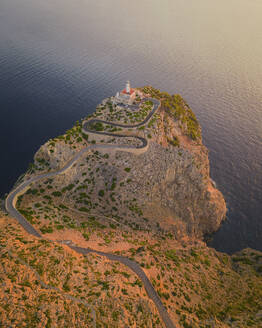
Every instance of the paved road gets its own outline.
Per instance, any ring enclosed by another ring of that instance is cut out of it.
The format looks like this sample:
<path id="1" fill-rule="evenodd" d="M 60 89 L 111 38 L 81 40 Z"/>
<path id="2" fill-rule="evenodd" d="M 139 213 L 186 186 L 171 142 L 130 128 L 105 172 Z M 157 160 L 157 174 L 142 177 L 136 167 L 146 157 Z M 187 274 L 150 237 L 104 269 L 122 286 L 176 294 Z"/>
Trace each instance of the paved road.
<path id="1" fill-rule="evenodd" d="M 110 260 L 120 262 L 125 265 L 129 267 L 141 280 L 149 297 L 151 298 L 157 308 L 160 315 L 166 327 L 167 328 L 176 328 L 169 315 L 158 294 L 148 278 L 145 273 L 137 262 L 133 261 L 126 257 L 108 253 L 103 252 L 90 249 L 73 246 L 68 245 L 70 248 L 81 254 L 95 253 L 106 257 Z"/>
<path id="2" fill-rule="evenodd" d="M 143 102 L 150 101 L 153 103 L 153 108 L 150 112 L 148 116 L 141 122 L 136 124 L 131 125 L 105 121 L 105 120 L 96 119 L 92 119 L 85 122 L 84 121 L 83 128 L 83 132 L 86 133 L 93 133 L 115 137 L 125 137 L 123 138 L 129 137 L 127 135 L 123 134 L 119 134 L 101 131 L 96 131 L 92 130 L 92 125 L 96 123 L 102 123 L 116 127 L 127 128 L 135 128 L 140 127 L 146 124 L 151 118 L 158 109 L 160 105 L 160 101 L 156 99 L 152 98 L 146 98 Z M 128 135 L 131 137 L 138 139 L 142 143 L 134 148 L 140 149 L 146 147 L 148 143 L 148 141 L 146 138 L 137 136 L 132 136 Z M 131 146 L 132 149 L 135 146 Z"/>
<path id="3" fill-rule="evenodd" d="M 42 179 L 58 175 L 64 172 L 68 169 L 84 154 L 89 150 L 101 148 L 106 149 L 110 149 L 120 148 L 124 150 L 130 148 L 143 148 L 147 146 L 148 141 L 144 138 L 136 136 L 114 134 L 112 133 L 99 131 L 99 132 L 91 130 L 90 125 L 95 123 L 100 122 L 120 127 L 129 128 L 139 127 L 145 124 L 149 121 L 160 105 L 160 101 L 150 98 L 146 99 L 153 102 L 153 108 L 149 115 L 140 123 L 133 125 L 124 125 L 116 123 L 99 120 L 91 120 L 84 123 L 83 132 L 89 132 L 111 136 L 120 137 L 134 137 L 139 139 L 143 143 L 137 146 L 123 145 L 124 146 L 103 144 L 97 145 L 91 145 L 83 149 L 78 153 L 61 169 L 57 171 L 41 174 L 34 176 L 20 184 L 19 186 L 10 192 L 6 199 L 5 204 L 6 209 L 10 215 L 16 219 L 29 234 L 39 238 L 44 238 L 18 211 L 16 208 L 17 197 L 25 192 L 32 182 L 38 181 Z M 129 267 L 142 281 L 148 295 L 152 300 L 156 306 L 163 321 L 166 327 L 167 328 L 175 328 L 175 326 L 171 320 L 168 313 L 161 300 L 148 278 L 137 262 L 128 259 L 129 258 L 109 253 L 102 252 L 87 248 L 82 248 L 68 245 L 70 248 L 81 254 L 87 254 L 92 252 L 106 257 L 111 260 L 120 262 Z"/>
<path id="4" fill-rule="evenodd" d="M 110 122 L 98 119 L 92 119 L 84 123 L 84 130 L 91 132 L 95 132 L 93 130 L 89 129 L 91 125 L 99 122 L 117 127 L 126 128 L 134 128 L 142 126 L 146 124 L 151 118 L 160 106 L 160 101 L 156 99 L 152 98 L 147 98 L 142 102 L 151 101 L 153 104 L 153 108 L 145 119 L 139 123 L 131 125 L 126 124 L 122 124 L 113 122 Z M 105 134 L 107 133 L 103 133 L 101 134 Z"/>

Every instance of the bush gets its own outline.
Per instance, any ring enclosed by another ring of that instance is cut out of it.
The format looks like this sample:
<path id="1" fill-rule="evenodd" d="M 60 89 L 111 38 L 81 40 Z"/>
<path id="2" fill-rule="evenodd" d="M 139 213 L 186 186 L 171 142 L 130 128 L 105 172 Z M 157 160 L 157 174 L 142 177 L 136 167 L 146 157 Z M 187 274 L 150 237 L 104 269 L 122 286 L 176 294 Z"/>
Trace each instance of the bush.
<path id="1" fill-rule="evenodd" d="M 179 140 L 177 136 L 174 136 L 173 139 L 168 139 L 168 142 L 172 145 L 176 147 L 179 147 L 180 145 L 180 144 Z"/>
<path id="2" fill-rule="evenodd" d="M 174 261 L 178 266 L 179 263 L 179 259 L 177 255 L 176 256 L 176 251 L 171 249 L 169 251 L 168 249 L 165 253 L 165 256 L 169 259 Z"/>
<path id="3" fill-rule="evenodd" d="M 85 207 L 81 207 L 80 209 L 79 207 L 79 211 L 85 212 L 89 212 L 89 209 Z"/>
<path id="4" fill-rule="evenodd" d="M 89 135 L 88 134 L 84 134 L 83 132 L 82 137 L 87 141 L 88 141 Z"/>
<path id="5" fill-rule="evenodd" d="M 26 219 L 28 221 L 31 223 L 34 223 L 33 216 L 32 217 L 33 212 L 32 211 L 22 210 L 24 209 L 19 209 L 19 211 Z"/>
<path id="6" fill-rule="evenodd" d="M 114 181 L 111 186 L 110 190 L 114 190 L 116 187 L 116 182 Z"/>
<path id="7" fill-rule="evenodd" d="M 240 262 L 244 264 L 252 265 L 253 263 L 253 261 L 248 258 L 244 257 L 234 257 L 232 260 L 235 262 Z"/>
<path id="8" fill-rule="evenodd" d="M 52 194 L 53 196 L 58 197 L 62 196 L 62 193 L 59 191 L 54 191 Z"/>
<path id="9" fill-rule="evenodd" d="M 98 195 L 101 197 L 103 197 L 105 193 L 104 190 L 99 190 Z"/>
<path id="10" fill-rule="evenodd" d="M 68 207 L 63 204 L 61 204 L 58 206 L 62 209 L 68 209 Z"/>
<path id="11" fill-rule="evenodd" d="M 128 295 L 128 293 L 126 289 L 124 288 L 121 289 L 121 290 L 124 295 Z"/>
<path id="12" fill-rule="evenodd" d="M 89 241 L 89 235 L 86 233 L 82 233 L 83 236 L 86 241 Z"/>
<path id="13" fill-rule="evenodd" d="M 103 131 L 104 130 L 104 126 L 103 125 L 101 122 L 98 122 L 93 124 L 92 123 L 91 128 L 97 131 Z"/>
<path id="14" fill-rule="evenodd" d="M 119 313 L 118 311 L 113 311 L 112 313 L 112 317 L 114 321 L 118 321 Z"/>
<path id="15" fill-rule="evenodd" d="M 53 232 L 53 228 L 50 226 L 44 226 L 40 228 L 40 230 L 43 234 L 48 233 L 52 233 Z"/>

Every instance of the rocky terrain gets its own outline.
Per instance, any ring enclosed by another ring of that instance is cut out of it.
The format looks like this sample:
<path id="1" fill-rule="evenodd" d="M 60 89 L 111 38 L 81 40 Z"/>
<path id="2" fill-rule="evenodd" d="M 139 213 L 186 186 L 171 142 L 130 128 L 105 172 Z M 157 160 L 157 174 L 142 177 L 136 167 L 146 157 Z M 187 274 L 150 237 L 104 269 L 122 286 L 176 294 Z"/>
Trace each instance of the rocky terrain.
<path id="1" fill-rule="evenodd" d="M 20 212 L 45 239 L 39 239 L 27 234 L 15 221 L 7 217 L 0 220 L 2 234 L 0 245 L 1 262 L 0 277 L 0 327 L 43 327 L 88 327 L 165 327 L 153 301 L 149 298 L 139 277 L 125 265 L 95 254 L 79 255 L 66 245 L 73 245 L 125 256 L 139 263 L 160 297 L 176 327 L 262 327 L 262 252 L 245 250 L 231 257 L 208 248 L 204 242 L 204 236 L 215 232 L 226 215 L 226 205 L 223 197 L 209 176 L 208 151 L 202 143 L 201 129 L 194 114 L 180 95 L 170 95 L 150 87 L 140 88 L 144 96 L 136 101 L 132 108 L 117 104 L 112 97 L 104 100 L 92 115 L 79 122 L 63 135 L 48 141 L 35 155 L 34 162 L 17 184 L 44 173 L 56 172 L 66 166 L 66 170 L 51 177 L 44 177 L 30 184 L 17 198 L 16 207 Z M 160 105 L 149 120 L 143 123 L 155 106 L 150 98 L 159 99 Z M 80 153 L 82 154 L 68 166 L 69 162 Z"/>
<path id="2" fill-rule="evenodd" d="M 164 93 L 156 94 L 157 90 L 150 88 L 145 88 L 145 92 L 161 99 L 161 107 L 146 125 L 138 128 L 126 129 L 125 133 L 145 137 L 150 141 L 146 151 L 113 149 L 101 148 L 91 150 L 80 158 L 73 166 L 64 173 L 51 179 L 44 179 L 39 183 L 33 184 L 24 197 L 20 200 L 19 205 L 24 214 L 33 215 L 35 223 L 43 230 L 47 229 L 54 230 L 58 226 L 62 229 L 67 226 L 67 220 L 74 225 L 81 225 L 81 221 L 85 222 L 90 216 L 105 225 L 112 224 L 123 225 L 138 229 L 162 230 L 169 231 L 177 239 L 192 237 L 200 238 L 217 230 L 226 213 L 226 206 L 222 195 L 215 187 L 209 176 L 209 170 L 208 151 L 201 141 L 201 131 L 194 115 L 180 96 L 170 96 Z M 115 144 L 120 146 L 128 144 L 135 146 L 139 141 L 134 138 L 120 138 L 83 132 L 80 122 L 63 136 L 48 142 L 35 154 L 35 162 L 31 169 L 33 174 L 45 171 L 56 170 L 64 166 L 77 152 L 91 144 Z M 125 110 L 120 117 L 119 112 L 109 100 L 98 106 L 96 111 L 89 119 L 94 117 L 109 121 L 115 120 L 125 123 L 130 123 L 130 114 L 125 122 Z M 145 117 L 144 112 L 148 112 L 150 104 L 146 108 L 142 108 L 142 113 L 138 112 L 131 122 L 138 122 Z M 94 126 L 94 131 L 108 131 L 107 126 Z"/>
<path id="3" fill-rule="evenodd" d="M 128 267 L 116 262 L 109 261 L 105 257 L 93 254 L 80 256 L 65 245 L 37 239 L 28 234 L 11 218 L 5 217 L 0 220 L 1 237 L 0 242 L 0 327 L 140 327 L 164 327 L 154 304 L 147 296 L 142 283 Z M 92 246 L 106 251 L 120 253 L 136 260 L 147 274 L 156 289 L 177 327 L 262 327 L 262 253 L 247 249 L 231 257 L 206 247 L 203 242 L 191 241 L 182 244 L 175 241 L 171 236 L 155 235 L 148 233 L 130 231 L 122 232 L 125 242 L 119 240 L 120 231 L 112 235 L 112 230 L 105 228 L 96 230 L 98 238 L 89 242 L 75 237 L 75 242 L 82 246 Z M 104 233 L 111 238 L 104 243 L 103 237 Z M 69 234 L 63 237 L 70 238 Z"/>
<path id="4" fill-rule="evenodd" d="M 143 286 L 131 270 L 123 265 L 116 262 L 111 262 L 100 256 L 92 254 L 85 256 L 80 256 L 65 246 L 38 239 L 26 234 L 20 226 L 12 219 L 2 218 L 0 222 L 1 229 L 0 246 L 0 254 L 1 258 L 0 271 L 0 327 L 112 327 L 123 327 L 127 325 L 131 327 L 163 327 L 153 302 L 147 297 Z"/>

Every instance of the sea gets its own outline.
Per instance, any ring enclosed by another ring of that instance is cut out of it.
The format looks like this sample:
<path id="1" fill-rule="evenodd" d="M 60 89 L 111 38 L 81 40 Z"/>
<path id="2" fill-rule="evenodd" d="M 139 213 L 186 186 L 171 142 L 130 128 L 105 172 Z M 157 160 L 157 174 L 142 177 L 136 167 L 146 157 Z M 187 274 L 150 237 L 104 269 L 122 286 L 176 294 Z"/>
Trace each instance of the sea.
<path id="1" fill-rule="evenodd" d="M 63 133 L 78 120 L 93 112 L 101 100 L 124 88 L 126 80 L 130 80 L 132 87 L 150 85 L 173 94 L 178 93 L 184 97 L 195 113 L 202 127 L 203 141 L 209 150 L 211 176 L 226 199 L 228 211 L 227 218 L 213 237 L 210 245 L 220 251 L 232 253 L 247 247 L 262 250 L 262 0 L 256 0 L 131 0 L 0 0 L 0 7 L 0 158 L 0 192 L 1 198 L 10 191 L 16 180 L 27 168 L 38 148 L 49 139 Z"/>

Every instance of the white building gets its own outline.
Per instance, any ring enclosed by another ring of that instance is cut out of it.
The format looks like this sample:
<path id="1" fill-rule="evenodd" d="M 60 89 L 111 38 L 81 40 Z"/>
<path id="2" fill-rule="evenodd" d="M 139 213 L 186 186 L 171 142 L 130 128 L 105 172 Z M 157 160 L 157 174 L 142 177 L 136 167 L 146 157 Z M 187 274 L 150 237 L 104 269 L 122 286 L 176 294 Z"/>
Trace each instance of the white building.
<path id="1" fill-rule="evenodd" d="M 127 81 L 125 89 L 120 92 L 117 92 L 117 93 L 114 100 L 115 100 L 115 103 L 121 103 L 125 104 L 130 105 L 133 103 L 136 98 L 136 97 L 138 94 L 137 90 L 131 88 L 130 83 L 131 82 Z"/>

